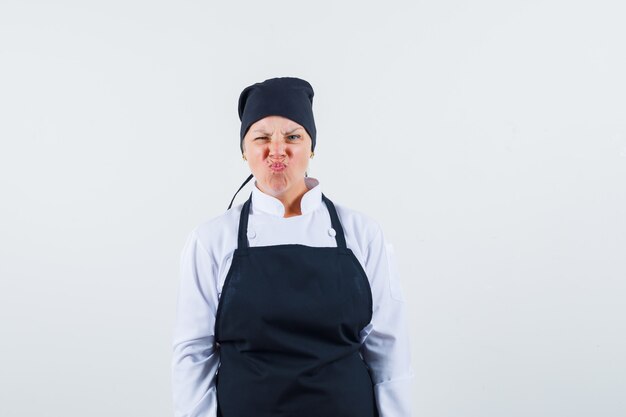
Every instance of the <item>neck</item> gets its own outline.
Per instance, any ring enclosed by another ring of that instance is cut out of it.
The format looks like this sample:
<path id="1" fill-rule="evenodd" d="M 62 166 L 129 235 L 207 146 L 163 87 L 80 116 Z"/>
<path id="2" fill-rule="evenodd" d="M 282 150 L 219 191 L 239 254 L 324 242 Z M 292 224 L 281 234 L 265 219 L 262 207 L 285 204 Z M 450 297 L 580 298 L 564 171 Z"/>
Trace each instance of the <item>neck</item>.
<path id="1" fill-rule="evenodd" d="M 266 193 L 267 194 L 272 195 L 283 203 L 284 209 L 284 218 L 296 216 L 302 214 L 301 207 L 301 202 L 302 198 L 308 190 L 304 178 L 299 184 L 291 189 L 284 192 L 280 194 Z M 260 186 L 261 191 L 265 192 Z"/>

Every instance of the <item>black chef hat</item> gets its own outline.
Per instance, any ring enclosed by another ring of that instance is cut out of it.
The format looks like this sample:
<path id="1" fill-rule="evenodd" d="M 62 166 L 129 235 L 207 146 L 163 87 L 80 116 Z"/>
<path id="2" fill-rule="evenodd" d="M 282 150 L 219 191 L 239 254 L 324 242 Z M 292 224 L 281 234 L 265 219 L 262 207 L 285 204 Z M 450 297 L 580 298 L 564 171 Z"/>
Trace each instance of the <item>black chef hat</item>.
<path id="1" fill-rule="evenodd" d="M 243 139 L 251 125 L 264 117 L 272 115 L 279 115 L 287 118 L 303 126 L 311 138 L 312 142 L 312 151 L 314 150 L 316 141 L 316 130 L 312 108 L 314 92 L 310 83 L 302 79 L 294 77 L 279 77 L 265 80 L 265 81 L 248 86 L 241 92 L 238 103 L 238 113 L 241 121 L 240 138 L 240 148 L 243 154 Z"/>

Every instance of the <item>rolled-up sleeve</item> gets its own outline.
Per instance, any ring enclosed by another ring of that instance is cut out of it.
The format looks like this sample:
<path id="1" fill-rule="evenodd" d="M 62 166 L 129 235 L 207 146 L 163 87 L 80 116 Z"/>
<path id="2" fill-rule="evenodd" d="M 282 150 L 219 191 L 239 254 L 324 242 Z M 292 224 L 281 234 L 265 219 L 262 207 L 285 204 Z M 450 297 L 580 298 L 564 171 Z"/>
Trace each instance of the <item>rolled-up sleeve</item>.
<path id="1" fill-rule="evenodd" d="M 373 299 L 373 315 L 371 323 L 363 329 L 361 336 L 363 341 L 361 352 L 364 360 L 369 366 L 374 385 L 376 400 L 380 417 L 412 417 L 411 392 L 414 373 L 412 365 L 407 313 L 392 245 L 386 242 L 381 228 L 377 225 L 376 233 L 368 247 L 365 257 L 365 269 L 371 284 Z"/>
<path id="2" fill-rule="evenodd" d="M 181 253 L 180 262 L 180 271 L 175 322 L 173 332 L 173 354 L 171 364 L 174 417 L 217 417 L 217 402 L 215 386 L 215 376 L 219 363 L 219 350 L 215 350 L 214 339 L 215 316 L 218 300 L 216 281 L 216 265 L 210 254 L 202 245 L 195 230 L 189 235 Z"/>

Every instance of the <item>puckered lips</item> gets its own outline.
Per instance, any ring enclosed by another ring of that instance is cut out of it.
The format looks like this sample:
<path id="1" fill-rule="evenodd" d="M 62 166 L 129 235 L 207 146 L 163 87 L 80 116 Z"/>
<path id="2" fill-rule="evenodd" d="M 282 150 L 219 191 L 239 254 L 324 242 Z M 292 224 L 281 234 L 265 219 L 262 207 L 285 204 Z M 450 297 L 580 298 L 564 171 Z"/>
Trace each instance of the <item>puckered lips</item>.
<path id="1" fill-rule="evenodd" d="M 274 162 L 269 165 L 270 169 L 274 172 L 281 172 L 285 170 L 286 166 L 287 165 L 281 162 Z"/>

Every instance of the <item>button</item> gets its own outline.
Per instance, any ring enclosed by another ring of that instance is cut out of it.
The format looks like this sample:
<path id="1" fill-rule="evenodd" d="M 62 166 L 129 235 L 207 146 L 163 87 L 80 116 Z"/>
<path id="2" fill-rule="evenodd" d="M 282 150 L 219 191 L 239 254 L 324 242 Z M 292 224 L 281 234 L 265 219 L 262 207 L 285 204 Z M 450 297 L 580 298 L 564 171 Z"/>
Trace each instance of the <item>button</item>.
<path id="1" fill-rule="evenodd" d="M 336 234 L 336 232 L 334 228 L 330 228 L 328 231 L 329 235 L 334 237 Z"/>
<path id="2" fill-rule="evenodd" d="M 256 235 L 256 234 L 254 230 L 248 230 L 247 233 L 247 237 L 251 239 L 253 239 Z"/>

